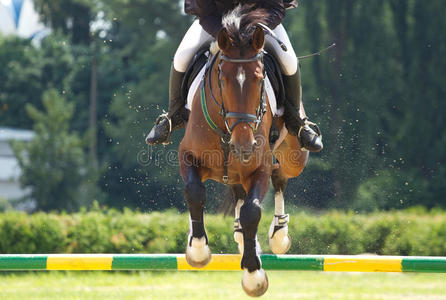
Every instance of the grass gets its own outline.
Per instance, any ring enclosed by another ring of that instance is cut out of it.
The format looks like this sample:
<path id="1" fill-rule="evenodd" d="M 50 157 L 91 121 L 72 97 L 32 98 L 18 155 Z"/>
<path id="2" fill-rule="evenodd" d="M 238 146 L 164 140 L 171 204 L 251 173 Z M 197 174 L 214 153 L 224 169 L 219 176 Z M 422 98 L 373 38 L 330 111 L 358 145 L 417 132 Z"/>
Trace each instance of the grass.
<path id="1" fill-rule="evenodd" d="M 215 300 L 222 299 L 252 299 L 244 294 L 240 284 L 242 272 L 58 272 L 48 272 L 0 273 L 0 299 L 109 299 L 173 299 L 192 300 L 207 299 Z M 337 273 L 282 271 L 268 271 L 270 290 L 261 298 L 266 299 L 390 299 L 402 299 L 406 300 L 415 299 L 446 299 L 446 274 L 411 274 L 389 273 Z"/>

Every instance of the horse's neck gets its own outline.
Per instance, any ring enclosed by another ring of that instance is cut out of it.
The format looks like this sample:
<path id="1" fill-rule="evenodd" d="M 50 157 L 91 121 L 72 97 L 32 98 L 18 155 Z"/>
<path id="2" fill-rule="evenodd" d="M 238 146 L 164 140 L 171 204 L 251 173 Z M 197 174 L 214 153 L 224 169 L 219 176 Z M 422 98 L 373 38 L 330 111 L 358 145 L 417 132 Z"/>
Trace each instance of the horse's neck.
<path id="1" fill-rule="evenodd" d="M 219 85 L 218 80 L 218 53 L 210 58 L 210 64 L 207 71 L 204 79 L 205 87 L 205 100 L 209 116 L 211 117 L 213 121 L 221 130 L 225 130 L 225 124 L 223 118 L 221 114 L 221 108 L 222 107 L 218 106 L 223 104 L 221 97 L 222 92 Z"/>

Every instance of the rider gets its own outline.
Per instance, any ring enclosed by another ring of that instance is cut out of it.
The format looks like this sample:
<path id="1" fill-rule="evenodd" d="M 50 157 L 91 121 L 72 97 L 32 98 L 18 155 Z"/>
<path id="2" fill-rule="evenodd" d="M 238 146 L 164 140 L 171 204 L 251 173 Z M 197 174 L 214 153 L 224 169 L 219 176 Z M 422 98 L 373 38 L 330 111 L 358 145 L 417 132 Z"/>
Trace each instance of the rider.
<path id="1" fill-rule="evenodd" d="M 221 21 L 224 14 L 240 4 L 253 4 L 257 7 L 266 9 L 269 13 L 267 26 L 271 28 L 276 35 L 287 47 L 287 52 L 283 51 L 278 43 L 269 36 L 266 36 L 265 49 L 273 53 L 278 61 L 282 71 L 286 100 L 284 116 L 285 124 L 290 134 L 297 136 L 302 147 L 312 152 L 322 151 L 323 146 L 321 136 L 309 126 L 314 124 L 300 117 L 301 87 L 299 63 L 285 30 L 281 23 L 284 17 L 286 9 L 297 7 L 297 1 L 291 0 L 185 0 L 185 12 L 198 18 L 187 31 L 175 54 L 170 74 L 169 91 L 169 111 L 159 116 L 153 128 L 147 137 L 146 142 L 151 145 L 168 143 L 171 131 L 182 127 L 184 123 L 183 113 L 185 104 L 181 96 L 181 85 L 188 65 L 197 51 L 209 45 L 216 37 L 222 27 Z"/>

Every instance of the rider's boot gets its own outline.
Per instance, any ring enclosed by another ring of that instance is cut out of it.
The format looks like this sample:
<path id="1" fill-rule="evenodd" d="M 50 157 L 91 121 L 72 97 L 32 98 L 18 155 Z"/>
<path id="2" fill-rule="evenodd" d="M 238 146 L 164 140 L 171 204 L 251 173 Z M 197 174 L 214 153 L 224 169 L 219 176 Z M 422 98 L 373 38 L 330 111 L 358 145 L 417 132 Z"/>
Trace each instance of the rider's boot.
<path id="1" fill-rule="evenodd" d="M 146 143 L 150 145 L 165 144 L 169 143 L 171 132 L 184 126 L 184 119 L 182 114 L 185 104 L 181 96 L 181 87 L 184 76 L 185 73 L 176 71 L 172 63 L 170 75 L 169 88 L 169 107 L 168 112 L 160 115 L 157 119 L 154 126 L 146 138 Z"/>
<path id="2" fill-rule="evenodd" d="M 284 119 L 286 127 L 291 135 L 297 136 L 301 146 L 311 152 L 318 152 L 323 149 L 322 136 L 319 127 L 315 124 L 311 122 L 306 118 L 302 119 L 300 115 L 301 93 L 300 71 L 298 67 L 297 72 L 293 75 L 289 76 L 283 75 L 283 79 L 285 90 L 286 103 L 285 106 Z M 315 127 L 314 131 L 310 126 Z"/>

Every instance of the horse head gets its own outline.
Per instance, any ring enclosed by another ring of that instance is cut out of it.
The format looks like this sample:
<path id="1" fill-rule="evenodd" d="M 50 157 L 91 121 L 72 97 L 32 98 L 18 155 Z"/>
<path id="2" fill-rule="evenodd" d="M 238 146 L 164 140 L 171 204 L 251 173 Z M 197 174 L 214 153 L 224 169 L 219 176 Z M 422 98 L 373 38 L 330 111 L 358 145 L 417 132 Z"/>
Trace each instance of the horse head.
<path id="1" fill-rule="evenodd" d="M 231 23 L 227 20 L 222 23 L 226 26 L 219 32 L 217 41 L 221 52 L 218 62 L 218 74 L 221 93 L 221 100 L 226 111 L 225 118 L 225 123 L 228 131 L 231 135 L 230 148 L 234 155 L 243 162 L 248 162 L 254 152 L 257 143 L 254 134 L 260 125 L 263 115 L 265 111 L 266 103 L 264 92 L 264 79 L 265 75 L 263 63 L 263 50 L 265 38 L 263 27 L 253 24 L 240 27 L 240 22 L 235 20 Z"/>

